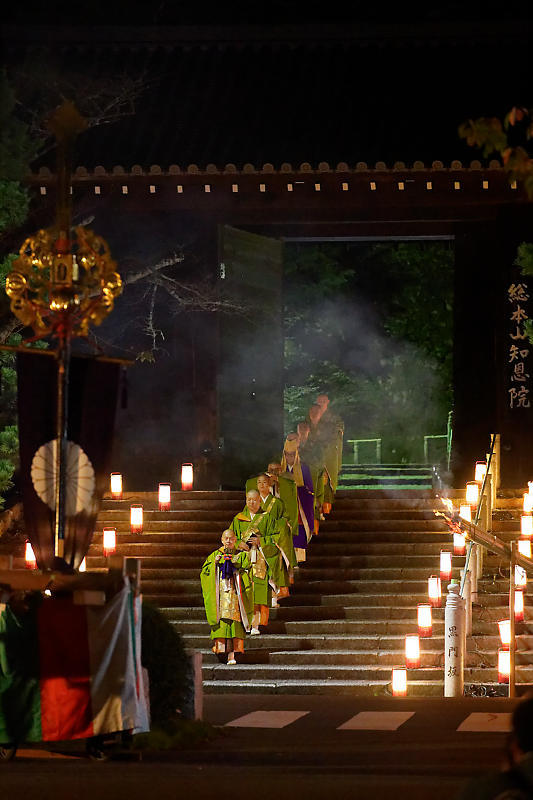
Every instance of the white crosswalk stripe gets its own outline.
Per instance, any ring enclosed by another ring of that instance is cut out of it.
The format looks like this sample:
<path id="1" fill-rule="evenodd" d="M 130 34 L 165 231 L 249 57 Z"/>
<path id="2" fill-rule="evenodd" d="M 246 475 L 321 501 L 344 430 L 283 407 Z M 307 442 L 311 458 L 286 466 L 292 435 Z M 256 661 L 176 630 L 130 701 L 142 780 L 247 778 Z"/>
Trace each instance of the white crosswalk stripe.
<path id="1" fill-rule="evenodd" d="M 489 713 L 473 712 L 461 723 L 457 729 L 458 732 L 508 732 L 511 728 L 511 713 Z"/>
<path id="2" fill-rule="evenodd" d="M 252 712 L 226 723 L 226 727 L 274 728 L 283 728 L 289 725 L 310 713 L 309 711 L 268 711 L 260 710 Z"/>
<path id="3" fill-rule="evenodd" d="M 337 730 L 396 730 L 416 713 L 412 711 L 398 712 L 382 711 L 364 711 L 357 714 L 338 727 Z"/>

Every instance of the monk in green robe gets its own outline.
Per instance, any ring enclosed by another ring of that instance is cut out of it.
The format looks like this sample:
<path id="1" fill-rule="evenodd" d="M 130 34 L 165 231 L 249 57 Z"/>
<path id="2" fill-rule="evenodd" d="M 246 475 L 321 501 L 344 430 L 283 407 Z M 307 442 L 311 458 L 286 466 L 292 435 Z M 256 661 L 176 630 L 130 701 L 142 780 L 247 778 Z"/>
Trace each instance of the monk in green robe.
<path id="1" fill-rule="evenodd" d="M 309 465 L 315 494 L 314 513 L 314 535 L 318 534 L 321 519 L 324 519 L 322 512 L 322 508 L 324 500 L 325 476 L 325 470 L 323 450 L 320 444 L 316 439 L 310 438 L 311 428 L 309 422 L 300 422 L 297 427 L 297 431 L 299 438 L 299 450 L 302 460 Z"/>
<path id="2" fill-rule="evenodd" d="M 208 556 L 203 565 L 200 575 L 202 591 L 207 620 L 211 628 L 212 649 L 215 654 L 227 654 L 227 664 L 232 665 L 236 664 L 235 653 L 244 653 L 244 638 L 250 627 L 249 621 L 253 612 L 253 595 L 250 572 L 251 564 L 248 552 L 236 549 L 237 537 L 233 531 L 225 530 L 221 536 L 222 546 Z"/>
<path id="3" fill-rule="evenodd" d="M 251 636 L 261 634 L 260 626 L 264 628 L 268 625 L 273 588 L 277 591 L 276 585 L 267 561 L 266 553 L 270 553 L 272 544 L 274 546 L 279 535 L 275 530 L 269 515 L 262 510 L 260 496 L 257 489 L 250 489 L 246 495 L 246 505 L 242 512 L 235 516 L 230 527 L 236 534 L 238 542 L 247 545 L 250 549 L 249 557 L 252 564 L 252 574 L 254 609 L 252 620 Z"/>
<path id="4" fill-rule="evenodd" d="M 292 538 L 298 532 L 298 504 L 297 487 L 293 475 L 284 472 L 281 463 L 277 462 L 271 462 L 268 466 L 267 474 L 270 480 L 271 490 L 274 496 L 279 498 L 283 503 L 284 511 L 284 515 L 288 522 Z M 293 543 L 291 538 L 291 543 L 289 556 L 291 569 L 297 568 L 298 563 Z"/>
<path id="5" fill-rule="evenodd" d="M 329 513 L 337 489 L 339 472 L 341 471 L 343 446 L 344 424 L 340 418 L 329 409 L 329 398 L 327 394 L 320 394 L 316 400 L 316 404 L 322 409 L 317 426 L 318 440 L 323 444 L 326 473 L 325 494 L 325 513 Z"/>
<path id="6" fill-rule="evenodd" d="M 273 580 L 278 588 L 278 592 L 273 594 L 272 601 L 272 608 L 278 607 L 278 599 L 288 596 L 289 592 L 291 563 L 296 558 L 292 540 L 292 533 L 284 513 L 284 505 L 282 500 L 273 496 L 270 479 L 266 473 L 262 473 L 257 478 L 257 487 L 261 500 L 261 509 L 270 516 L 274 529 L 278 534 L 277 542 L 268 549 L 272 552 L 265 552 Z"/>

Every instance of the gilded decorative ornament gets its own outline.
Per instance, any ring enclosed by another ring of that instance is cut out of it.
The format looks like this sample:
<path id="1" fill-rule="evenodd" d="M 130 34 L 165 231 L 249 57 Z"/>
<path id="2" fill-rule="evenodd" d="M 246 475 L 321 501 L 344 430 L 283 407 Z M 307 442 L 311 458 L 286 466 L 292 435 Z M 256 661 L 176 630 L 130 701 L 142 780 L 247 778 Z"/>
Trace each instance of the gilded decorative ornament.
<path id="1" fill-rule="evenodd" d="M 113 308 L 115 298 L 122 292 L 122 282 L 104 239 L 88 229 L 77 227 L 72 232 L 72 241 L 68 240 L 66 233 L 55 227 L 39 231 L 25 240 L 6 280 L 6 291 L 11 300 L 11 309 L 17 318 L 26 326 L 32 327 L 37 338 L 59 331 L 60 327 L 67 327 L 69 336 L 87 336 L 90 322 L 98 326 Z"/>

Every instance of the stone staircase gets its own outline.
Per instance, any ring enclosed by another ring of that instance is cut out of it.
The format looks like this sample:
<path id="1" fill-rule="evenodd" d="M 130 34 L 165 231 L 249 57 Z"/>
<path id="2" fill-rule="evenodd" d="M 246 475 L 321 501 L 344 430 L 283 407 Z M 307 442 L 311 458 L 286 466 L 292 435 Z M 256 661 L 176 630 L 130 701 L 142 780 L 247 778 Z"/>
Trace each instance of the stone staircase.
<path id="1" fill-rule="evenodd" d="M 182 635 L 188 648 L 202 650 L 205 692 L 278 693 L 304 694 L 334 692 L 357 695 L 389 693 L 392 667 L 404 665 L 404 634 L 416 632 L 416 604 L 427 601 L 427 577 L 438 573 L 440 549 L 452 549 L 452 538 L 446 526 L 432 514 L 435 503 L 433 490 L 384 491 L 380 490 L 339 491 L 333 512 L 311 544 L 307 562 L 298 569 L 291 596 L 282 601 L 282 607 L 272 611 L 268 634 L 247 639 L 244 663 L 229 668 L 210 652 L 198 573 L 205 556 L 217 546 L 220 534 L 243 504 L 243 492 L 206 492 L 174 493 L 171 512 L 158 512 L 156 493 L 131 496 L 121 502 L 107 500 L 100 515 L 97 532 L 87 560 L 89 570 L 102 568 L 101 529 L 105 524 L 117 527 L 120 554 L 141 557 L 144 599 L 160 606 Z M 485 558 L 484 578 L 479 585 L 481 607 L 474 611 L 474 635 L 469 643 L 465 684 L 492 688 L 496 683 L 496 661 L 499 642 L 497 620 L 507 617 L 507 580 L 498 574 L 501 566 L 495 556 Z M 443 694 L 443 609 L 435 609 L 432 639 L 421 640 L 422 667 L 409 672 L 409 695 Z M 525 685 L 533 682 L 533 603 L 526 601 L 526 622 L 518 626 L 517 680 Z M 144 534 L 129 534 L 129 504 L 142 501 L 145 509 Z M 506 538 L 516 537 L 519 521 L 511 519 L 494 523 L 499 536 Z M 465 558 L 453 558 L 454 577 L 458 577 Z M 507 516 L 519 515 L 510 502 Z"/>
<path id="2" fill-rule="evenodd" d="M 362 489 L 400 490 L 405 489 L 432 489 L 433 467 L 423 464 L 343 464 L 338 483 L 339 488 Z"/>
<path id="3" fill-rule="evenodd" d="M 356 695 L 376 695 L 390 692 L 391 667 L 404 665 L 404 635 L 416 632 L 416 604 L 427 601 L 427 577 L 438 573 L 440 549 L 452 549 L 452 538 L 446 526 L 432 514 L 435 502 L 433 490 L 374 491 L 339 491 L 333 512 L 311 544 L 307 562 L 298 569 L 292 592 L 279 609 L 272 610 L 268 634 L 247 639 L 244 663 L 232 668 L 220 663 L 210 650 L 198 573 L 206 555 L 217 546 L 220 534 L 243 504 L 243 492 L 174 492 L 171 512 L 158 512 L 156 493 L 130 495 L 121 502 L 105 500 L 87 561 L 89 569 L 104 569 L 101 528 L 110 524 L 118 529 L 118 554 L 142 558 L 142 587 L 145 600 L 159 605 L 184 638 L 187 648 L 202 650 L 205 692 L 312 694 L 332 692 Z M 496 665 L 499 642 L 497 620 L 508 618 L 508 569 L 494 556 L 486 556 L 479 588 L 480 606 L 474 609 L 473 636 L 468 642 L 465 686 L 505 692 L 497 683 Z M 421 640 L 422 667 L 408 673 L 410 695 L 443 694 L 443 609 L 435 609 L 432 639 Z M 533 684 L 533 595 L 526 595 L 526 621 L 517 625 L 517 680 L 523 689 Z M 494 518 L 494 532 L 506 541 L 519 536 L 520 492 L 499 501 Z M 145 506 L 144 534 L 132 535 L 129 531 L 129 505 L 140 502 Z M 20 541 L 15 550 L 15 566 L 22 567 L 23 549 Z M 458 577 L 465 558 L 453 558 L 454 577 Z"/>

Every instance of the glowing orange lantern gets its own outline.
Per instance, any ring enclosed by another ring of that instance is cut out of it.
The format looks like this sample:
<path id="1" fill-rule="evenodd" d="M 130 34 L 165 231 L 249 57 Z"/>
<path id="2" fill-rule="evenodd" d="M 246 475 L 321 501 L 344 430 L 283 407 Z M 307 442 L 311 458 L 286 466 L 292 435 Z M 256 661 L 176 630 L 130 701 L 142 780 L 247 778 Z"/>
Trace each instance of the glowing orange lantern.
<path id="1" fill-rule="evenodd" d="M 509 650 L 511 638 L 511 628 L 509 619 L 508 619 L 498 621 L 499 631 L 502 647 Z"/>
<path id="2" fill-rule="evenodd" d="M 430 576 L 428 579 L 428 590 L 429 602 L 432 607 L 441 607 L 442 603 L 441 586 L 441 581 L 440 577 L 434 576 Z"/>
<path id="3" fill-rule="evenodd" d="M 519 566 L 520 565 L 515 565 L 515 586 L 521 587 L 525 587 L 527 584 L 527 575 L 526 570 Z"/>
<path id="4" fill-rule="evenodd" d="M 515 622 L 520 622 L 524 620 L 524 593 L 521 589 L 516 589 L 514 595 L 515 600 L 514 605 L 514 614 Z"/>
<path id="5" fill-rule="evenodd" d="M 407 695 L 407 670 L 404 668 L 393 668 L 392 673 L 392 694 L 397 697 L 401 696 L 403 697 Z"/>
<path id="6" fill-rule="evenodd" d="M 479 483 L 482 483 L 486 474 L 487 470 L 487 461 L 477 461 L 475 467 L 475 473 L 474 480 Z"/>
<path id="7" fill-rule="evenodd" d="M 508 684 L 510 676 L 510 649 L 498 649 L 498 683 L 503 684 Z"/>
<path id="8" fill-rule="evenodd" d="M 466 484 L 466 503 L 472 506 L 477 507 L 479 500 L 479 484 L 475 481 L 471 481 Z"/>
<path id="9" fill-rule="evenodd" d="M 171 504 L 171 485 L 167 483 L 159 483 L 159 492 L 158 496 L 159 504 L 159 511 L 169 511 Z"/>
<path id="10" fill-rule="evenodd" d="M 428 638 L 432 636 L 432 608 L 430 604 L 418 604 L 417 609 L 417 615 L 418 633 L 421 638 Z"/>
<path id="11" fill-rule="evenodd" d="M 454 542 L 454 556 L 460 556 L 465 555 L 466 547 L 466 538 L 464 534 L 457 532 L 454 535 L 453 544 Z"/>
<path id="12" fill-rule="evenodd" d="M 123 496 L 122 475 L 121 473 L 111 473 L 110 478 L 110 486 L 112 498 L 116 500 L 121 500 Z"/>
<path id="13" fill-rule="evenodd" d="M 518 552 L 527 558 L 531 559 L 531 539 L 527 538 L 518 540 Z"/>
<path id="14" fill-rule="evenodd" d="M 143 505 L 132 505 L 130 508 L 130 527 L 131 533 L 141 534 L 143 531 Z"/>
<path id="15" fill-rule="evenodd" d="M 103 528 L 103 553 L 105 557 L 116 551 L 116 528 Z"/>
<path id="16" fill-rule="evenodd" d="M 533 534 L 533 516 L 529 514 L 525 515 L 521 515 L 521 525 L 520 523 L 521 535 L 523 537 L 531 537 Z"/>
<path id="17" fill-rule="evenodd" d="M 523 498 L 523 510 L 525 514 L 530 514 L 533 509 L 533 495 L 528 493 L 524 493 Z"/>
<path id="18" fill-rule="evenodd" d="M 420 643 L 418 634 L 405 635 L 405 648 L 406 668 L 411 668 L 415 669 L 420 667 Z"/>
<path id="19" fill-rule="evenodd" d="M 471 506 L 467 504 L 461 504 L 460 507 L 459 514 L 461 518 L 468 522 L 472 522 Z"/>
<path id="20" fill-rule="evenodd" d="M 182 465 L 181 470 L 181 485 L 182 491 L 188 491 L 192 490 L 193 486 L 193 467 L 192 463 L 187 463 Z"/>
<path id="21" fill-rule="evenodd" d="M 451 552 L 447 551 L 440 551 L 440 576 L 441 580 L 450 580 L 452 573 L 452 556 Z"/>
<path id="22" fill-rule="evenodd" d="M 27 540 L 25 547 L 25 564 L 26 568 L 31 569 L 36 569 L 37 567 L 36 557 L 31 543 Z"/>

